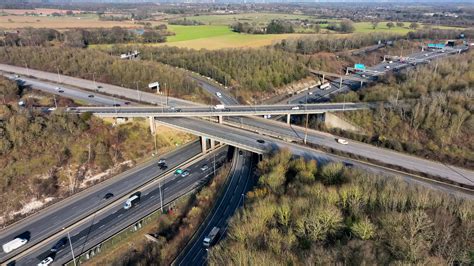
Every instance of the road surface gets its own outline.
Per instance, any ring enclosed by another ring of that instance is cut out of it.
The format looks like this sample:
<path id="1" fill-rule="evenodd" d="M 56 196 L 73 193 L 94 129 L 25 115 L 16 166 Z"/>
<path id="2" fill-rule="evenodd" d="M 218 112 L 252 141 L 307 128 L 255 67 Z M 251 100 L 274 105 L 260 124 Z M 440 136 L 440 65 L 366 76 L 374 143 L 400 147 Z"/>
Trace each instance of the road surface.
<path id="1" fill-rule="evenodd" d="M 473 171 L 436 162 L 373 146 L 368 144 L 360 143 L 353 141 L 347 145 L 340 145 L 334 140 L 338 137 L 326 133 L 308 130 L 308 142 L 365 157 L 407 169 L 424 173 L 436 176 L 471 186 L 474 184 L 474 173 Z M 192 124 L 188 124 L 190 118 L 159 118 L 166 119 L 169 124 L 178 127 L 200 124 L 211 128 L 205 128 L 199 127 L 204 131 L 194 131 L 203 135 L 207 134 L 214 135 L 208 130 L 219 129 L 219 134 L 213 134 L 216 136 L 222 136 L 224 139 L 231 140 L 230 144 L 255 152 L 262 152 L 267 150 L 267 146 L 256 143 L 258 135 L 249 135 L 245 130 L 221 128 L 222 125 L 211 124 L 201 120 L 191 120 Z M 236 125 L 249 128 L 259 128 L 261 134 L 265 132 L 275 136 L 292 137 L 296 137 L 300 140 L 304 134 L 300 128 L 293 126 L 289 128 L 282 123 L 277 124 L 273 121 L 266 121 L 262 119 L 242 119 L 242 124 Z M 92 81 L 82 80 L 82 82 L 89 82 L 88 86 L 91 86 Z M 181 129 L 190 130 L 190 127 Z"/>
<path id="2" fill-rule="evenodd" d="M 173 264 L 176 265 L 204 265 L 207 258 L 207 250 L 203 245 L 203 240 L 209 233 L 213 227 L 217 227 L 221 229 L 220 235 L 217 240 L 222 239 L 225 235 L 228 225 L 228 221 L 239 207 L 243 206 L 246 194 L 252 187 L 257 180 L 255 173 L 255 167 L 258 160 L 257 156 L 248 152 L 244 152 L 240 155 L 236 155 L 235 162 L 235 169 L 230 177 L 229 183 L 220 198 L 219 198 L 209 216 L 196 233 L 192 240 L 186 247 L 178 258 Z"/>
<path id="3" fill-rule="evenodd" d="M 98 214 L 92 214 L 87 221 L 69 231 L 74 252 L 76 256 L 96 246 L 104 240 L 120 231 L 124 228 L 137 222 L 143 217 L 156 210 L 161 209 L 161 201 L 165 205 L 185 194 L 190 192 L 206 183 L 213 174 L 213 165 L 215 160 L 217 170 L 228 158 L 227 147 L 219 149 L 215 154 L 210 154 L 186 168 L 191 174 L 185 178 L 171 173 L 162 178 L 160 182 L 155 182 L 143 189 L 139 190 L 141 194 L 140 202 L 135 206 L 128 210 L 123 209 L 124 201 L 117 201 L 109 204 L 106 210 Z M 56 237 L 49 240 L 40 247 L 36 246 L 25 255 L 16 261 L 17 265 L 35 265 L 48 256 L 53 256 L 56 264 L 62 264 L 72 260 L 69 244 L 62 248 L 59 252 L 55 253 L 48 251 L 58 240 L 67 236 L 66 229 L 64 232 Z M 200 169 L 205 164 L 211 167 L 204 171 Z M 102 200 L 95 198 L 95 202 Z"/>
<path id="4" fill-rule="evenodd" d="M 129 170 L 99 184 L 93 186 L 77 194 L 63 200 L 47 208 L 12 225 L 5 228 L 0 231 L 0 243 L 5 243 L 25 232 L 29 232 L 31 239 L 26 245 L 19 249 L 7 254 L 0 250 L 0 261 L 4 261 L 9 258 L 26 249 L 66 227 L 94 213 L 110 203 L 102 199 L 106 193 L 113 193 L 115 199 L 161 175 L 169 170 L 162 170 L 158 167 L 157 158 Z M 167 159 L 168 168 L 172 168 L 182 164 L 192 158 L 198 155 L 201 151 L 201 143 L 197 141 L 181 147 L 167 154 L 162 157 Z"/>
<path id="5" fill-rule="evenodd" d="M 347 75 L 347 76 L 366 80 L 368 82 L 376 81 L 378 77 L 392 71 L 396 71 L 412 67 L 414 63 L 419 64 L 427 63 L 429 61 L 445 57 L 449 55 L 457 54 L 461 48 L 464 53 L 469 47 L 465 46 L 459 46 L 454 48 L 446 47 L 446 52 L 426 50 L 414 53 L 408 56 L 409 60 L 403 62 L 397 61 L 385 61 L 371 67 L 366 68 L 369 73 L 361 74 L 363 73 Z M 338 78 L 334 78 L 334 80 L 329 82 L 331 86 L 328 90 L 321 90 L 317 87 L 313 87 L 306 91 L 295 95 L 283 101 L 289 103 L 296 104 L 320 102 L 328 101 L 330 99 L 330 95 L 359 88 L 360 86 L 360 82 L 347 80 L 343 80 L 343 86 L 340 88 L 340 83 Z"/>
<path id="6" fill-rule="evenodd" d="M 364 103 L 325 103 L 323 104 L 285 105 L 263 105 L 245 106 L 241 105 L 219 106 L 207 106 L 185 107 L 98 107 L 84 107 L 70 108 L 70 112 L 82 113 L 85 112 L 91 112 L 98 116 L 105 117 L 147 117 L 151 116 L 158 117 L 183 117 L 228 116 L 282 115 L 289 114 L 294 115 L 301 114 L 310 114 L 341 111 L 347 111 L 360 110 L 369 108 L 370 104 Z"/>

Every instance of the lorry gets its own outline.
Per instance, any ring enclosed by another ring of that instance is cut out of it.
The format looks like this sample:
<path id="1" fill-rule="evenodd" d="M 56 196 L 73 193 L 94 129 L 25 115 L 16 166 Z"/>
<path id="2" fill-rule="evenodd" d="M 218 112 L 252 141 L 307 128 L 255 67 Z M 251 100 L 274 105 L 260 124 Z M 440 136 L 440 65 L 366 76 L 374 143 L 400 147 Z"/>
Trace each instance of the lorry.
<path id="1" fill-rule="evenodd" d="M 204 238 L 203 244 L 205 247 L 209 247 L 214 244 L 218 237 L 220 233 L 220 228 L 216 227 L 213 227 L 213 228 L 209 234 Z"/>
<path id="2" fill-rule="evenodd" d="M 214 109 L 217 110 L 224 110 L 225 109 L 225 105 L 221 104 L 218 104 L 214 106 Z"/>
<path id="3" fill-rule="evenodd" d="M 330 83 L 327 82 L 322 84 L 319 86 L 319 89 L 324 90 L 326 90 L 330 88 L 331 87 Z"/>
<path id="4" fill-rule="evenodd" d="M 132 194 L 127 200 L 124 205 L 124 209 L 127 210 L 138 204 L 140 201 L 140 197 L 141 193 L 139 192 L 135 192 L 137 193 Z"/>
<path id="5" fill-rule="evenodd" d="M 6 253 L 8 253 L 26 244 L 29 241 L 26 239 L 17 237 L 17 238 L 14 239 L 2 245 L 3 251 Z"/>

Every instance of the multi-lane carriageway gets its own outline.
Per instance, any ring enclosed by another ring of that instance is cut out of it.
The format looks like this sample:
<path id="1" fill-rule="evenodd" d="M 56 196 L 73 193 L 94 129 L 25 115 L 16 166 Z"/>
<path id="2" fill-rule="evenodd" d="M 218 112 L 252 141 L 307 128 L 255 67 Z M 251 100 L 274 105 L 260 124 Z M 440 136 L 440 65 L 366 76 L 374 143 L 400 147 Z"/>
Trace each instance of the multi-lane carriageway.
<path id="1" fill-rule="evenodd" d="M 198 132 L 201 136 L 207 134 L 217 137 L 222 136 L 225 138 L 240 138 L 236 135 L 244 134 L 247 131 L 238 130 L 234 133 L 229 133 L 239 127 L 254 128 L 250 130 L 260 133 L 264 132 L 269 135 L 268 133 L 291 136 L 301 139 L 304 132 L 301 128 L 290 126 L 282 126 L 282 123 L 267 121 L 262 121 L 250 118 L 246 118 L 239 120 L 239 118 L 232 118 L 225 123 L 234 123 L 231 129 L 225 125 L 218 125 L 223 127 L 223 134 L 219 133 L 206 131 L 201 128 Z M 420 162 L 416 160 L 412 164 L 423 166 L 423 163 L 429 163 L 426 168 L 431 171 L 438 171 L 444 175 L 450 175 L 453 173 L 458 173 L 460 179 L 465 179 L 465 182 L 472 183 L 472 171 L 446 166 L 444 169 L 435 164 L 437 163 L 424 160 Z M 320 134 L 316 132 L 308 131 L 308 141 L 316 142 L 322 141 L 323 145 L 330 144 L 340 148 L 354 149 L 356 153 L 366 148 L 364 144 L 352 143 L 346 146 L 339 145 L 334 141 L 334 137 L 327 134 Z M 247 138 L 249 145 L 260 147 L 263 149 L 270 147 L 279 147 L 279 144 L 275 142 L 275 139 L 257 134 L 253 133 L 242 137 Z M 341 160 L 334 156 L 318 152 L 309 148 L 299 147 L 292 147 L 291 150 L 299 155 L 320 160 Z M 204 127 L 212 127 L 216 124 L 201 124 L 199 119 L 195 124 L 192 119 L 189 121 L 185 121 L 181 118 L 159 118 L 165 123 L 170 122 L 165 120 L 176 119 L 180 121 L 175 124 L 182 125 L 188 123 L 194 126 L 188 128 L 195 127 L 197 123 Z M 63 77 L 63 80 L 70 80 L 76 87 L 80 83 L 89 88 L 95 88 L 95 84 L 91 81 L 81 80 L 76 84 L 77 78 Z M 63 96 L 75 98 L 75 95 L 69 95 L 69 91 L 76 93 L 87 95 L 89 92 L 71 87 L 67 89 Z M 391 154 L 385 154 L 383 150 L 372 146 L 373 150 L 368 152 L 376 155 L 382 150 L 383 158 L 390 160 L 392 156 L 398 157 L 397 153 Z M 355 165 L 359 165 L 363 168 L 370 169 L 385 173 L 390 172 L 389 168 L 384 170 L 375 166 L 369 166 L 355 162 Z M 99 96 L 88 100 L 100 101 L 100 97 L 104 97 L 104 100 L 110 101 L 111 98 L 115 104 L 121 100 L 107 96 L 96 95 Z M 39 84 L 44 85 L 48 89 L 54 88 L 58 84 L 39 81 Z M 145 93 L 140 97 L 146 97 L 150 102 L 157 99 L 149 96 Z M 406 160 L 418 159 L 418 158 L 406 155 Z M 136 95 L 135 92 L 123 91 L 131 95 Z M 263 144 L 255 140 L 264 140 Z M 409 166 L 410 164 L 405 161 L 404 165 Z M 183 103 L 179 99 L 175 103 Z M 46 72 L 46 76 L 51 74 Z M 38 88 L 36 85 L 32 87 Z M 105 104 L 110 105 L 110 102 Z M 125 88 L 120 88 L 126 90 Z M 361 145 L 361 147 L 356 147 Z M 434 163 L 434 165 L 429 164 Z"/>
<path id="2" fill-rule="evenodd" d="M 348 111 L 366 109 L 370 106 L 365 103 L 327 103 L 323 104 L 311 104 L 289 105 L 285 104 L 277 105 L 255 105 L 251 106 L 245 105 L 220 106 L 220 109 L 215 106 L 203 106 L 183 107 L 179 106 L 167 107 L 148 107 L 144 106 L 136 107 L 86 107 L 68 108 L 68 112 L 74 112 L 79 113 L 90 112 L 97 116 L 106 117 L 194 117 L 217 116 L 248 116 L 281 115 L 312 114 L 341 111 Z"/>
<path id="3" fill-rule="evenodd" d="M 40 261 L 50 255 L 54 256 L 55 263 L 64 263 L 72 259 L 69 245 L 57 252 L 48 251 L 59 239 L 65 238 L 69 232 L 74 254 L 78 255 L 101 242 L 129 225 L 134 223 L 151 212 L 159 208 L 162 202 L 164 206 L 179 197 L 190 192 L 206 183 L 214 171 L 214 165 L 217 170 L 230 157 L 226 146 L 205 155 L 201 155 L 201 146 L 197 141 L 162 156 L 167 159 L 168 169 L 159 169 L 157 162 L 157 158 L 150 161 L 79 193 L 47 208 L 32 216 L 22 220 L 0 232 L 0 242 L 4 243 L 17 236 L 28 232 L 30 240 L 24 247 L 7 254 L 0 250 L 0 261 L 4 263 L 15 261 L 16 265 L 35 265 Z M 139 205 L 129 210 L 123 210 L 123 203 L 129 195 L 136 191 L 140 191 L 142 195 Z M 172 173 L 178 167 L 186 169 L 191 173 L 185 179 Z M 104 195 L 109 192 L 113 192 L 114 196 L 109 199 L 103 199 Z M 205 170 L 200 169 L 204 165 L 209 167 Z M 242 165 L 234 164 L 237 169 Z"/>
<path id="4" fill-rule="evenodd" d="M 199 131 L 188 125 L 196 125 L 195 121 L 189 122 L 187 118 L 156 118 L 164 123 L 172 123 L 175 127 L 194 132 L 200 136 L 208 136 L 212 138 L 219 138 L 222 131 L 227 143 L 231 145 L 239 145 L 243 148 L 253 147 L 259 149 L 255 141 L 260 138 L 259 135 L 249 135 L 249 130 L 279 139 L 300 141 L 306 138 L 308 143 L 351 154 L 390 165 L 417 172 L 423 173 L 469 186 L 474 185 L 474 171 L 443 164 L 404 154 L 362 143 L 352 141 L 347 145 L 341 145 L 336 142 L 336 136 L 312 130 L 307 130 L 291 125 L 255 118 L 242 118 L 228 119 L 233 125 L 233 129 L 224 123 L 223 128 L 211 124 Z M 64 91 L 61 95 L 74 98 L 77 92 L 88 93 L 77 87 L 94 88 L 97 83 L 87 80 L 62 76 L 63 83 L 67 82 L 69 85 L 60 84 Z M 130 97 L 135 100 L 139 98 L 135 91 L 125 88 L 100 83 L 102 90 L 110 90 L 123 97 Z M 29 70 L 28 72 L 38 78 L 51 80 L 48 82 L 35 80 L 36 84 L 39 82 L 54 89 L 54 82 L 57 78 L 56 74 L 40 71 Z M 141 101 L 148 101 L 153 104 L 162 96 L 142 92 Z M 20 73 L 27 73 L 26 69 L 4 65 L 0 65 L 0 70 L 18 71 Z M 199 106 L 199 105 L 178 99 L 169 99 L 177 105 Z M 267 140 L 266 151 L 270 147 L 277 147 L 282 145 L 271 145 Z M 243 137 L 253 139 L 253 143 L 243 141 Z M 217 128 L 221 133 L 208 132 Z M 32 78 L 21 78 L 27 81 Z M 289 142 L 284 145 L 294 145 Z M 99 99 L 95 96 L 94 101 Z"/>

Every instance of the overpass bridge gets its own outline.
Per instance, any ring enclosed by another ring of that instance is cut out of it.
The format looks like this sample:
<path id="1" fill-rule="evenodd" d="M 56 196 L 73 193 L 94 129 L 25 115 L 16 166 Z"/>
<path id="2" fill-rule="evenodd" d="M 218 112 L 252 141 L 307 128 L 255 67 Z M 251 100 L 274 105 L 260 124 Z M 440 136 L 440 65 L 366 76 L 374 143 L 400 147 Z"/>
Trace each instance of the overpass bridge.
<path id="1" fill-rule="evenodd" d="M 67 111 L 74 113 L 84 113 L 89 112 L 101 117 L 152 117 L 156 118 L 165 117 L 219 117 L 220 121 L 222 117 L 239 116 L 253 116 L 276 115 L 287 115 L 289 120 L 289 115 L 316 114 L 330 112 L 349 111 L 365 109 L 369 108 L 369 104 L 365 103 L 336 103 L 288 105 L 257 105 L 253 106 L 243 105 L 238 105 L 226 106 L 222 105 L 217 108 L 217 106 L 167 107 L 150 107 L 146 106 L 122 107 L 86 107 L 68 108 Z"/>

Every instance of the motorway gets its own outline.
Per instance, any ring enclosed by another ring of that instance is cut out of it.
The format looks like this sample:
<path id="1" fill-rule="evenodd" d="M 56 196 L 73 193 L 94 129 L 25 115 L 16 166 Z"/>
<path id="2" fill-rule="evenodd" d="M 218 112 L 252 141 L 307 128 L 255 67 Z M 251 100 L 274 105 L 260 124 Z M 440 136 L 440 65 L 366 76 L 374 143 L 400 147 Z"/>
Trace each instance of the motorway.
<path id="1" fill-rule="evenodd" d="M 123 100 L 113 97 L 100 94 L 91 93 L 83 90 L 77 89 L 71 86 L 65 86 L 61 85 L 60 88 L 63 92 L 59 92 L 57 83 L 42 81 L 32 78 L 23 76 L 17 80 L 21 86 L 28 87 L 33 87 L 38 90 L 48 93 L 60 96 L 67 94 L 67 97 L 76 100 L 87 102 L 92 105 L 108 105 L 112 106 L 115 104 L 120 104 L 125 105 L 125 102 Z M 2 75 L 10 79 L 16 79 L 15 75 L 6 73 L 7 72 L 1 72 L 1 76 Z M 95 97 L 88 97 L 92 95 Z"/>
<path id="2" fill-rule="evenodd" d="M 234 161 L 236 166 L 229 179 L 226 189 L 216 203 L 210 215 L 195 234 L 193 238 L 173 264 L 174 265 L 204 265 L 207 258 L 207 250 L 203 245 L 203 240 L 209 233 L 213 227 L 217 227 L 221 229 L 221 233 L 218 240 L 224 237 L 228 226 L 228 221 L 233 215 L 237 209 L 244 204 L 245 195 L 253 186 L 257 179 L 255 172 L 255 167 L 258 160 L 257 156 L 248 152 L 243 152 L 241 156 L 237 155 Z"/>
<path id="3" fill-rule="evenodd" d="M 57 203 L 8 227 L 0 232 L 0 243 L 4 243 L 25 232 L 29 232 L 31 240 L 22 248 L 7 254 L 0 250 L 0 261 L 4 261 L 9 258 L 30 247 L 57 232 L 62 228 L 70 225 L 94 213 L 109 204 L 109 201 L 102 200 L 105 194 L 110 192 L 114 194 L 114 199 L 122 196 L 129 192 L 131 188 L 139 187 L 154 178 L 164 174 L 167 170 L 161 170 L 157 164 L 157 159 L 153 159 L 116 176 Z M 197 141 L 181 147 L 163 156 L 167 161 L 169 168 L 175 167 L 198 155 L 201 151 L 201 143 Z"/>
<path id="4" fill-rule="evenodd" d="M 61 75 L 54 73 L 36 70 L 28 68 L 14 66 L 12 65 L 0 64 L 0 71 L 6 73 L 14 73 L 22 76 L 21 79 L 23 79 L 23 76 L 36 78 L 53 82 L 57 84 L 66 84 L 78 88 L 84 89 L 90 92 L 89 94 L 100 93 L 109 95 L 115 97 L 120 97 L 129 99 L 138 102 L 145 102 L 156 105 L 162 105 L 168 101 L 169 105 L 189 106 L 195 105 L 195 103 L 177 98 L 162 96 L 162 95 L 133 90 L 131 89 L 99 82 L 96 82 L 84 79 Z M 62 89 L 63 85 L 59 85 Z"/>
<path id="5" fill-rule="evenodd" d="M 267 121 L 265 124 L 256 122 L 256 119 L 249 119 L 241 118 L 242 122 L 248 122 L 258 129 L 256 134 L 239 128 L 246 127 L 246 124 L 235 123 L 235 127 L 214 123 L 200 119 L 186 118 L 157 118 L 156 120 L 165 125 L 197 135 L 204 136 L 221 142 L 257 153 L 267 153 L 284 148 L 288 148 L 295 154 L 303 154 L 309 151 L 298 145 L 262 135 L 266 132 L 272 136 L 289 136 L 293 130 L 293 137 L 299 139 L 304 138 L 304 128 L 294 126 L 288 127 L 279 122 Z M 343 145 L 338 143 L 335 136 L 325 133 L 312 130 L 308 130 L 308 142 L 361 156 L 388 164 L 399 166 L 406 169 L 444 178 L 453 182 L 470 186 L 474 186 L 474 172 L 470 170 L 448 165 L 393 151 L 354 141 L 350 141 L 349 145 Z M 269 129 L 270 123 L 273 123 L 273 127 Z M 262 139 L 265 143 L 257 142 Z M 318 153 L 317 149 L 311 151 Z"/>
<path id="6" fill-rule="evenodd" d="M 308 142 L 361 156 L 392 165 L 398 166 L 406 169 L 425 173 L 447 179 L 457 183 L 464 184 L 470 186 L 474 185 L 474 172 L 470 170 L 460 168 L 396 152 L 387 149 L 375 147 L 371 145 L 352 141 L 347 145 L 338 144 L 335 140 L 337 137 L 330 134 L 312 130 L 308 130 Z M 250 133 L 243 130 L 222 125 L 218 125 L 200 120 L 196 120 L 188 118 L 159 118 L 160 121 L 165 122 L 169 125 L 201 136 L 211 136 L 228 144 L 258 153 L 263 153 L 271 150 L 269 146 L 256 142 L 260 135 L 247 135 Z M 235 120 L 233 123 L 237 127 L 258 129 L 258 133 L 263 133 L 281 138 L 295 139 L 300 140 L 304 135 L 304 129 L 294 126 L 290 127 L 282 123 L 275 124 L 276 122 L 263 119 L 248 118 L 244 119 L 236 118 L 243 122 L 237 125 Z M 214 129 L 220 132 L 212 132 Z M 200 123 L 199 127 L 194 126 Z M 288 143 L 285 145 L 292 145 Z"/>
<path id="7" fill-rule="evenodd" d="M 227 146 L 207 155 L 185 168 L 189 170 L 190 175 L 186 177 L 177 176 L 171 173 L 148 185 L 140 189 L 141 195 L 141 199 L 138 205 L 128 210 L 123 209 L 124 199 L 112 202 L 104 209 L 100 212 L 89 216 L 85 221 L 71 229 L 63 230 L 63 232 L 50 239 L 39 248 L 35 247 L 29 250 L 27 254 L 16 261 L 16 265 L 34 265 L 49 255 L 54 256 L 55 264 L 62 264 L 72 260 L 69 244 L 62 248 L 59 252 L 51 254 L 49 250 L 58 240 L 67 236 L 67 232 L 70 233 L 74 254 L 78 255 L 90 249 L 95 247 L 104 240 L 120 231 L 124 228 L 137 222 L 143 217 L 152 212 L 160 208 L 161 204 L 165 205 L 182 196 L 205 184 L 213 174 L 213 165 L 215 161 L 217 170 L 228 158 Z M 210 167 L 204 171 L 199 168 L 206 163 Z M 101 198 L 94 197 L 95 202 L 101 201 Z M 128 194 L 124 196 L 128 198 Z"/>
<path id="8" fill-rule="evenodd" d="M 396 71 L 414 66 L 414 64 L 423 64 L 433 60 L 445 57 L 449 55 L 456 54 L 461 50 L 463 52 L 470 48 L 466 46 L 458 46 L 456 47 L 447 47 L 445 52 L 427 50 L 414 53 L 407 56 L 410 59 L 403 62 L 397 61 L 385 61 L 371 67 L 367 67 L 367 72 L 348 75 L 350 77 L 361 79 L 365 79 L 368 83 L 376 80 L 378 76 L 380 76 L 392 71 Z M 330 81 L 331 87 L 326 90 L 321 90 L 316 87 L 311 88 L 307 91 L 294 95 L 284 101 L 291 104 L 320 102 L 324 102 L 329 100 L 330 95 L 341 92 L 348 91 L 352 89 L 356 89 L 360 87 L 360 82 L 348 80 L 343 80 L 343 85 L 340 89 L 339 81 L 336 77 L 333 81 Z M 366 77 L 362 76 L 363 73 Z"/>
<path id="9" fill-rule="evenodd" d="M 369 104 L 365 103 L 325 103 L 323 104 L 280 105 L 255 105 L 251 106 L 245 105 L 231 105 L 221 109 L 217 109 L 213 106 L 175 107 L 146 107 L 142 106 L 138 107 L 84 107 L 70 108 L 70 112 L 80 113 L 87 112 L 91 112 L 98 116 L 105 117 L 147 117 L 151 116 L 156 117 L 185 117 L 224 116 L 229 116 L 282 115 L 289 114 L 293 115 L 298 114 L 310 114 L 330 112 L 341 111 L 348 111 L 365 109 L 369 108 Z"/>

